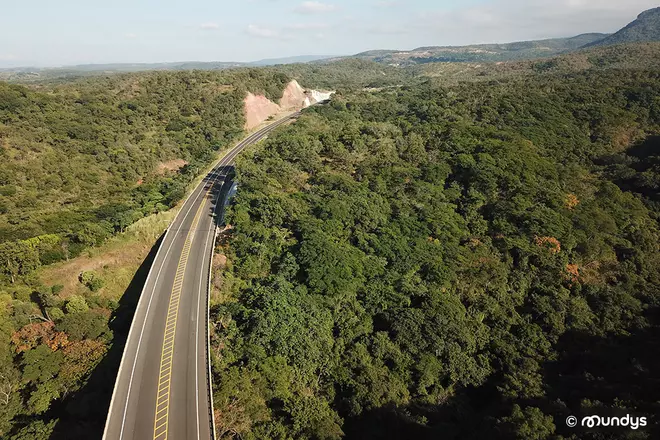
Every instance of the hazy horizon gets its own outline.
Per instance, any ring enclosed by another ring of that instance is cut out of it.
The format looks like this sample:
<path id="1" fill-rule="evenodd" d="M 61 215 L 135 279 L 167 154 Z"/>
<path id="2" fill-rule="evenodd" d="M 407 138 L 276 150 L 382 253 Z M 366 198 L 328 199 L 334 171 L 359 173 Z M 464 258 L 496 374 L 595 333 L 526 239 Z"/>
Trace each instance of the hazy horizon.
<path id="1" fill-rule="evenodd" d="M 496 43 L 566 37 L 592 32 L 611 33 L 626 25 L 644 10 L 656 6 L 655 0 L 632 0 L 624 3 L 614 0 L 470 0 L 466 2 L 451 0 L 370 1 L 355 3 L 344 0 L 313 1 L 251 0 L 242 3 L 212 2 L 208 0 L 192 0 L 184 4 L 166 0 L 161 2 L 150 0 L 137 4 L 123 0 L 99 7 L 77 0 L 62 4 L 36 0 L 28 4 L 13 4 L 5 9 L 0 20 L 0 68 L 23 67 L 54 67 L 89 64 L 208 62 L 245 62 L 310 55 L 319 56 L 349 55 L 369 50 L 386 49 L 406 50 L 422 46 L 439 46 Z"/>

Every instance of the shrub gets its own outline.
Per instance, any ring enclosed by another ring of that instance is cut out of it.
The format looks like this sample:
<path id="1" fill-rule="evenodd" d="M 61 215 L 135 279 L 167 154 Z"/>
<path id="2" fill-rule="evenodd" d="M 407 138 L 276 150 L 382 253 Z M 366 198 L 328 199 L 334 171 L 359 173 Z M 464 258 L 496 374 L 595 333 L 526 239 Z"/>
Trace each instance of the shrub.
<path id="1" fill-rule="evenodd" d="M 54 321 L 58 321 L 62 319 L 64 317 L 64 313 L 61 308 L 56 307 L 52 307 L 47 309 L 47 312 L 50 319 Z"/>
<path id="2" fill-rule="evenodd" d="M 82 296 L 77 295 L 73 295 L 68 299 L 65 307 L 67 312 L 68 313 L 72 314 L 86 312 L 89 308 L 85 300 Z"/>
<path id="3" fill-rule="evenodd" d="M 93 292 L 100 290 L 105 284 L 105 280 L 101 277 L 94 271 L 85 271 L 80 274 L 79 279 L 80 282 L 87 287 Z"/>

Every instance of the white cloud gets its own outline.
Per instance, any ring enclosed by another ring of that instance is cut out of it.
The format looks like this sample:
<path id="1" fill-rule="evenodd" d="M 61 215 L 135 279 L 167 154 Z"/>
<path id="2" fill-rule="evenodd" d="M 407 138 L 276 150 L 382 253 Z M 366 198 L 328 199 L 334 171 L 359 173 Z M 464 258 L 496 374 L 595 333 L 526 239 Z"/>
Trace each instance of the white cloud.
<path id="1" fill-rule="evenodd" d="M 303 22 L 299 23 L 291 24 L 284 27 L 290 30 L 296 31 L 319 30 L 328 29 L 330 25 L 323 23 L 312 23 Z"/>
<path id="2" fill-rule="evenodd" d="M 9 53 L 10 54 L 0 55 L 0 61 L 14 61 L 18 58 L 13 54 Z"/>
<path id="3" fill-rule="evenodd" d="M 203 23 L 199 25 L 200 28 L 206 30 L 212 30 L 219 29 L 219 24 L 212 22 L 206 22 L 208 23 Z"/>
<path id="4" fill-rule="evenodd" d="M 281 33 L 277 30 L 256 25 L 252 24 L 248 26 L 247 31 L 248 34 L 257 37 L 264 38 L 268 38 L 272 39 L 281 38 Z"/>
<path id="5" fill-rule="evenodd" d="M 318 1 L 305 1 L 298 6 L 295 11 L 302 14 L 319 14 L 333 12 L 337 10 L 337 8 L 335 5 L 323 3 Z"/>
<path id="6" fill-rule="evenodd" d="M 446 45 L 505 42 L 557 37 L 568 37 L 583 33 L 594 32 L 613 32 L 632 20 L 642 11 L 652 6 L 655 0 L 553 0 L 495 0 L 469 7 L 459 9 L 430 11 L 416 17 L 405 25 L 410 26 L 415 22 L 415 39 L 426 45 Z"/>
<path id="7" fill-rule="evenodd" d="M 137 34 L 133 33 L 128 33 L 124 34 L 125 37 L 131 39 L 133 39 L 137 37 Z"/>

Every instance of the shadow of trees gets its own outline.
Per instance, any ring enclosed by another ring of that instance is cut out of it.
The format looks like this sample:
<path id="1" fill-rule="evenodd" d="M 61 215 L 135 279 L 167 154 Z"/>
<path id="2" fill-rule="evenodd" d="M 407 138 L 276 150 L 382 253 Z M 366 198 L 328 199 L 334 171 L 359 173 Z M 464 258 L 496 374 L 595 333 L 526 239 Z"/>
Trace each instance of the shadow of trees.
<path id="1" fill-rule="evenodd" d="M 427 439 L 509 439 L 518 437 L 502 419 L 510 414 L 514 404 L 537 407 L 553 418 L 557 434 L 567 438 L 604 439 L 660 438 L 660 426 L 657 416 L 660 412 L 660 342 L 660 307 L 654 307 L 646 312 L 651 325 L 632 331 L 629 335 L 599 336 L 580 331 L 567 331 L 554 346 L 559 358 L 544 363 L 542 371 L 546 395 L 535 399 L 506 399 L 496 390 L 502 376 L 495 374 L 481 387 L 459 389 L 452 397 L 437 405 L 384 406 L 365 412 L 358 417 L 345 417 L 344 431 L 348 440 Z M 627 427 L 611 427 L 600 429 L 567 428 L 565 418 L 572 414 L 579 418 L 586 415 L 648 417 L 648 427 L 632 430 Z"/>
<path id="2" fill-rule="evenodd" d="M 164 233 L 158 240 L 140 266 L 120 300 L 117 308 L 111 316 L 109 326 L 113 333 L 112 343 L 107 353 L 91 374 L 87 382 L 81 389 L 66 396 L 52 412 L 52 418 L 59 419 L 50 438 L 56 440 L 101 439 L 116 378 L 126 342 L 137 304 L 149 271 L 164 236 Z"/>
<path id="3" fill-rule="evenodd" d="M 594 414 L 605 416 L 624 416 L 628 413 L 632 416 L 646 416 L 648 420 L 648 428 L 638 430 L 649 434 L 651 438 L 660 438 L 660 428 L 657 417 L 660 412 L 660 328 L 657 324 L 660 316 L 660 308 L 655 307 L 647 313 L 653 325 L 633 331 L 630 335 L 622 335 L 601 337 L 574 331 L 568 332 L 562 336 L 556 349 L 559 354 L 558 360 L 547 364 L 544 371 L 544 380 L 548 387 L 547 400 L 553 401 L 561 400 L 577 417 Z M 620 438 L 632 433 L 629 428 L 609 428 L 607 432 L 614 434 L 622 434 Z M 568 435 L 576 431 L 570 430 L 562 423 L 557 423 L 557 433 Z M 599 438 L 594 431 L 583 434 L 585 438 Z"/>
<path id="4" fill-rule="evenodd" d="M 595 163 L 605 167 L 608 175 L 622 190 L 641 194 L 647 199 L 656 203 L 660 202 L 660 136 L 649 136 L 641 142 L 622 152 L 595 159 Z"/>

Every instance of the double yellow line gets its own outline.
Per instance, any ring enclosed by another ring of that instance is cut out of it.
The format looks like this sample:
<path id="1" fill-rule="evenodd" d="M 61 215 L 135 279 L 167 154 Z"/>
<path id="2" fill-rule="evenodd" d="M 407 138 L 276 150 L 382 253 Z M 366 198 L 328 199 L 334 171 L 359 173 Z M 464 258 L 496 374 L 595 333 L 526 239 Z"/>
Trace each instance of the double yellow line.
<path id="1" fill-rule="evenodd" d="M 175 336 L 179 305 L 187 262 L 195 234 L 207 198 L 215 183 L 215 179 L 206 191 L 194 218 L 186 238 L 178 264 L 167 313 L 159 373 L 154 430 L 154 440 L 167 440 L 169 408 L 171 381 Z"/>
<path id="2" fill-rule="evenodd" d="M 196 230 L 209 194 L 215 185 L 217 179 L 213 179 L 205 193 L 187 235 L 178 264 L 167 313 L 159 373 L 154 428 L 154 440 L 167 440 L 168 434 L 169 407 L 175 337 L 179 305 L 184 281 L 184 277 L 189 256 Z M 285 118 L 251 135 L 232 150 L 221 160 L 215 172 L 222 172 L 229 163 L 247 146 L 278 126 L 295 117 L 293 114 L 291 117 Z"/>

